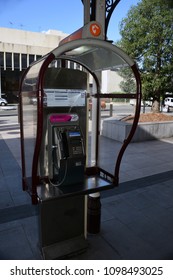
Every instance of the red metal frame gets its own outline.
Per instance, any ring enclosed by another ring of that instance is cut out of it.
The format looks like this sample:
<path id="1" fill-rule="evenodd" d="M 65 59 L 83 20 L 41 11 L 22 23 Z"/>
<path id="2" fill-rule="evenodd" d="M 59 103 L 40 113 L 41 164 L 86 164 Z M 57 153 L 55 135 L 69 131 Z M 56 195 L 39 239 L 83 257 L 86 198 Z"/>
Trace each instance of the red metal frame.
<path id="1" fill-rule="evenodd" d="M 38 181 L 40 181 L 37 174 L 38 168 L 38 163 L 41 145 L 43 130 L 43 80 L 45 71 L 52 60 L 56 58 L 54 56 L 51 52 L 50 54 L 44 62 L 40 70 L 38 82 L 38 87 L 37 91 L 38 95 L 37 112 L 37 126 L 36 141 L 33 159 L 32 170 L 32 202 L 33 204 L 37 204 L 37 187 L 40 182 Z"/>
<path id="2" fill-rule="evenodd" d="M 92 97 L 97 98 L 97 112 L 96 135 L 96 167 L 87 168 L 86 173 L 88 175 L 95 174 L 93 175 L 98 175 L 102 174 L 104 178 L 108 178 L 113 182 L 114 186 L 117 186 L 119 182 L 119 171 L 121 162 L 123 155 L 135 132 L 137 125 L 140 113 L 141 97 L 141 85 L 140 76 L 136 64 L 130 66 L 134 74 L 136 81 L 136 94 L 101 94 L 99 81 L 96 74 L 90 69 L 85 65 L 79 62 L 77 59 L 65 58 L 65 55 L 56 57 L 53 52 L 41 59 L 45 59 L 42 65 L 38 74 L 37 91 L 38 102 L 37 103 L 37 124 L 36 141 L 32 165 L 32 182 L 31 191 L 32 203 L 34 204 L 38 203 L 37 198 L 37 187 L 40 183 L 41 179 L 37 174 L 39 157 L 42 139 L 43 131 L 43 87 L 44 75 L 47 68 L 50 63 L 56 58 L 64 60 L 72 61 L 76 62 L 86 69 L 93 77 L 95 81 L 97 89 L 97 93 Z M 100 98 L 105 97 L 114 98 L 121 98 L 119 97 L 128 98 L 136 98 L 136 110 L 133 123 L 130 132 L 128 136 L 124 141 L 121 148 L 115 161 L 115 169 L 113 175 L 98 166 L 99 144 L 99 137 L 100 133 L 99 129 L 100 115 Z M 25 190 L 27 189 L 25 169 L 25 157 L 24 148 L 23 117 L 23 113 L 21 105 L 20 107 L 20 113 L 21 135 L 21 142 L 22 164 L 23 188 Z M 20 88 L 20 92 L 22 92 L 22 83 L 24 79 L 30 68 L 28 68 L 23 75 Z M 20 105 L 21 103 L 21 95 L 20 98 Z M 59 47 L 62 48 L 63 46 Z"/>
<path id="3" fill-rule="evenodd" d="M 140 76 L 135 63 L 132 67 L 131 67 L 136 78 L 136 109 L 135 113 L 134 118 L 130 132 L 127 138 L 128 139 L 124 139 L 124 142 L 119 152 L 116 163 L 114 173 L 114 181 L 115 185 L 118 185 L 119 181 L 119 171 L 122 158 L 125 151 L 133 136 L 136 130 L 140 114 L 141 102 L 142 95 L 141 94 L 141 81 Z"/>

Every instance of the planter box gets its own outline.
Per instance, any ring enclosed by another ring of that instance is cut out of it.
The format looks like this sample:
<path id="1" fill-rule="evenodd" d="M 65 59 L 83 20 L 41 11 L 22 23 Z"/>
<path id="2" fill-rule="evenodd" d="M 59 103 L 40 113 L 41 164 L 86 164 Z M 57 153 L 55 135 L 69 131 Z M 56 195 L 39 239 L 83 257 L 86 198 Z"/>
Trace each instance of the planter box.
<path id="1" fill-rule="evenodd" d="M 140 142 L 148 140 L 158 139 L 165 138 L 173 137 L 173 121 L 165 121 L 163 122 L 152 122 L 138 123 L 138 125 L 135 133 L 133 137 L 132 142 Z M 113 118 L 109 118 L 103 121 L 103 122 L 101 134 L 102 135 L 117 141 L 122 142 L 127 138 L 131 129 L 132 124 L 124 121 L 120 121 Z"/>

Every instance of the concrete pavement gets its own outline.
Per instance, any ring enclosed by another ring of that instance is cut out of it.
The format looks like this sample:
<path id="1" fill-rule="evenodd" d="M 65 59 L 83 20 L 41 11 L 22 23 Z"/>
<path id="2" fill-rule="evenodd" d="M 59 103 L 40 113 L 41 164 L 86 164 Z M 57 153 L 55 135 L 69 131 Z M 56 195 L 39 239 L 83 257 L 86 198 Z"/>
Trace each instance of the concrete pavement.
<path id="1" fill-rule="evenodd" d="M 124 155 L 120 171 L 120 184 L 118 188 L 101 193 L 102 213 L 101 232 L 96 235 L 88 235 L 89 248 L 86 252 L 73 258 L 74 259 L 115 259 L 119 260 L 124 259 L 128 260 L 133 259 L 173 259 L 173 159 L 173 138 L 157 140 L 130 144 Z M 0 210 L 0 259 L 43 259 L 39 247 L 38 220 L 38 207 L 31 205 L 31 200 L 28 194 L 22 191 L 21 180 L 20 155 L 19 128 L 17 121 L 17 116 L 12 122 L 8 122 L 6 116 L 0 116 L 0 123 Z M 101 141 L 100 158 L 101 166 L 109 171 L 113 171 L 116 156 L 120 143 L 102 136 Z"/>

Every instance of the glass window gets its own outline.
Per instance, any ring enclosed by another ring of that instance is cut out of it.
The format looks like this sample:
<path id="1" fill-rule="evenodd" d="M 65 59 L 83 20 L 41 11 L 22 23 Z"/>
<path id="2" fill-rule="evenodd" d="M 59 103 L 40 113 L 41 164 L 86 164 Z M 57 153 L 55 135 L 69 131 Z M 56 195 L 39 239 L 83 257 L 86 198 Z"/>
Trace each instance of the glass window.
<path id="1" fill-rule="evenodd" d="M 74 62 L 70 61 L 69 69 L 70 67 L 70 69 L 74 69 Z"/>
<path id="2" fill-rule="evenodd" d="M 8 53 L 7 51 L 6 56 L 6 67 L 8 68 L 12 68 L 12 53 Z"/>
<path id="3" fill-rule="evenodd" d="M 29 58 L 29 66 L 34 60 L 34 55 L 31 55 L 30 53 Z"/>
<path id="4" fill-rule="evenodd" d="M 22 69 L 26 69 L 27 67 L 27 54 L 22 54 Z"/>
<path id="5" fill-rule="evenodd" d="M 57 62 L 57 68 L 60 68 L 61 66 L 61 60 L 58 59 Z"/>
<path id="6" fill-rule="evenodd" d="M 77 63 L 76 64 L 76 68 L 77 70 L 81 70 L 81 65 Z"/>
<path id="7" fill-rule="evenodd" d="M 18 53 L 14 53 L 14 67 L 15 69 L 19 69 L 19 64 L 20 66 L 19 61 L 19 54 Z"/>
<path id="8" fill-rule="evenodd" d="M 4 67 L 4 53 L 2 52 L 0 52 L 0 67 Z"/>
<path id="9" fill-rule="evenodd" d="M 36 55 L 36 60 L 38 60 L 43 56 L 40 55 Z"/>

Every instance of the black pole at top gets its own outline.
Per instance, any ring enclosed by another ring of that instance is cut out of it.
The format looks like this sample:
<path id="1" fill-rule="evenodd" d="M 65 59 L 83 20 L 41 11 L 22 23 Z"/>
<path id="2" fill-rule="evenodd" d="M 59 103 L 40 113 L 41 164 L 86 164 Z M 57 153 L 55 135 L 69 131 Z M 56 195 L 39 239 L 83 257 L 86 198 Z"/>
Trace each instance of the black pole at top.
<path id="1" fill-rule="evenodd" d="M 107 33 L 109 22 L 114 10 L 118 4 L 121 0 L 105 0 L 105 38 L 107 37 Z M 98 0 L 89 0 L 90 2 L 90 21 L 92 21 L 96 20 L 96 1 Z M 82 2 L 83 4 L 83 0 L 81 0 Z"/>
<path id="2" fill-rule="evenodd" d="M 91 1 L 90 6 L 90 21 L 92 21 L 96 20 L 96 0 L 91 0 L 90 3 Z"/>
<path id="3" fill-rule="evenodd" d="M 118 4 L 121 0 L 106 0 L 106 8 L 105 23 L 105 35 L 107 38 L 107 34 L 109 22 L 114 10 Z"/>

